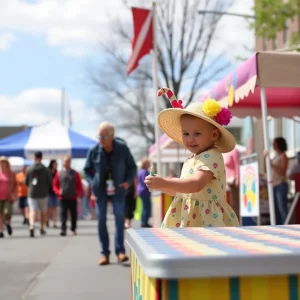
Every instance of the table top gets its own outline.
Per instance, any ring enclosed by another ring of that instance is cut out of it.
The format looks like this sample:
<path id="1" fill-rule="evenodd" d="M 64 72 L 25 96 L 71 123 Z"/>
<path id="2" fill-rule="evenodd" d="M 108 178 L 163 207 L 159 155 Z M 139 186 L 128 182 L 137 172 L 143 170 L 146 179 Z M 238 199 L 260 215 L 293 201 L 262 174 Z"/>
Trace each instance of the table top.
<path id="1" fill-rule="evenodd" d="M 126 241 L 136 256 L 146 275 L 157 278 L 192 278 L 229 276 L 287 274 L 300 274 L 300 225 L 285 225 L 281 226 L 262 226 L 240 227 L 194 228 L 170 228 L 130 229 L 126 231 Z"/>

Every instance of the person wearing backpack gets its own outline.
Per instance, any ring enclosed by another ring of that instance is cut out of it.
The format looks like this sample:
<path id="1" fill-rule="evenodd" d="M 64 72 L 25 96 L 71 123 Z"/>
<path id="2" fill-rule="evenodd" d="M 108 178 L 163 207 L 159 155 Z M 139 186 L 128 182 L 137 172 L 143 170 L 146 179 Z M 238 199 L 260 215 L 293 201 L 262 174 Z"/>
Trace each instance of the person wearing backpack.
<path id="1" fill-rule="evenodd" d="M 39 209 L 40 213 L 40 235 L 46 235 L 44 228 L 46 222 L 47 212 L 47 206 L 49 191 L 49 189 L 52 183 L 52 180 L 50 172 L 42 163 L 42 152 L 39 151 L 34 154 L 34 165 L 30 166 L 26 171 L 26 176 L 25 183 L 28 188 L 28 195 L 29 217 L 29 228 L 30 238 L 35 236 L 34 228 L 36 213 Z"/>
<path id="2" fill-rule="evenodd" d="M 60 200 L 61 211 L 61 236 L 66 236 L 67 230 L 66 222 L 67 222 L 68 211 L 70 212 L 71 218 L 71 230 L 73 235 L 76 235 L 77 221 L 77 199 L 81 198 L 84 192 L 80 176 L 78 172 L 71 168 L 71 156 L 66 156 L 63 160 L 63 169 L 55 175 L 53 182 L 53 190 Z"/>

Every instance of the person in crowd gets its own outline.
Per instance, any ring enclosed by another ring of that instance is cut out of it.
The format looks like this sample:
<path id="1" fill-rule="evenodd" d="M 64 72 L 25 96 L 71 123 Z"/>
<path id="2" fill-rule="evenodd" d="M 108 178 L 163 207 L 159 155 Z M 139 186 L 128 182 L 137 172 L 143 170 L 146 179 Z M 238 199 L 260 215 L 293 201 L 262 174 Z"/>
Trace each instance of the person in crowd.
<path id="1" fill-rule="evenodd" d="M 28 189 L 25 183 L 26 173 L 26 166 L 23 166 L 22 171 L 16 174 L 17 190 L 17 194 L 19 202 L 19 208 L 21 213 L 23 217 L 23 225 L 29 225 L 29 219 L 28 221 L 29 215 L 28 202 L 27 198 L 28 194 Z"/>
<path id="2" fill-rule="evenodd" d="M 276 137 L 273 141 L 273 148 L 275 152 L 275 157 L 271 161 L 272 181 L 274 198 L 276 221 L 276 225 L 283 225 L 287 216 L 288 210 L 288 187 L 287 176 L 288 162 L 288 158 L 286 154 L 287 148 L 288 150 L 286 140 L 282 137 Z M 268 153 L 265 149 L 264 154 L 265 158 L 268 154 Z"/>
<path id="3" fill-rule="evenodd" d="M 141 198 L 143 206 L 142 210 L 141 225 L 143 227 L 148 228 L 146 227 L 151 227 L 149 224 L 149 219 L 151 216 L 151 193 L 145 183 L 145 179 L 149 174 L 150 163 L 148 159 L 144 158 L 141 162 L 141 167 L 139 171 L 138 172 L 138 189 L 137 187 L 139 197 Z"/>
<path id="4" fill-rule="evenodd" d="M 89 185 L 85 178 L 83 177 L 81 180 L 82 185 L 83 189 L 83 195 L 81 201 L 81 205 L 82 217 L 83 219 L 87 219 L 89 217 L 90 213 L 90 199 L 89 201 L 90 194 L 90 190 Z"/>
<path id="5" fill-rule="evenodd" d="M 40 213 L 40 235 L 46 235 L 45 226 L 47 218 L 47 206 L 49 193 L 49 189 L 52 183 L 52 178 L 49 169 L 42 164 L 42 159 L 43 157 L 42 152 L 38 151 L 34 155 L 34 164 L 27 169 L 25 182 L 28 188 L 29 221 L 29 233 L 31 238 L 35 237 L 35 223 L 36 217 L 38 210 Z"/>
<path id="6" fill-rule="evenodd" d="M 70 212 L 71 218 L 71 230 L 73 235 L 76 235 L 77 223 L 77 200 L 81 197 L 83 193 L 83 189 L 80 176 L 78 172 L 71 168 L 71 156 L 66 156 L 63 160 L 63 169 L 55 175 L 53 182 L 53 190 L 60 200 L 61 208 L 61 236 L 66 236 L 67 230 L 66 224 L 67 220 L 68 212 Z"/>
<path id="7" fill-rule="evenodd" d="M 4 238 L 4 224 L 6 227 L 7 231 L 10 236 L 13 232 L 11 225 L 11 219 L 13 211 L 13 204 L 17 197 L 17 189 L 16 176 L 14 172 L 12 172 L 11 167 L 9 161 L 6 157 L 2 156 L 0 159 L 0 238 Z"/>
<path id="8" fill-rule="evenodd" d="M 49 190 L 48 204 L 47 217 L 47 227 L 49 227 L 50 218 L 52 220 L 53 224 L 53 228 L 58 228 L 57 224 L 58 204 L 58 199 L 53 189 L 53 184 L 51 186 Z M 52 178 L 52 183 L 56 174 L 57 172 L 57 161 L 55 160 L 51 160 L 48 167 L 50 171 Z"/>
<path id="9" fill-rule="evenodd" d="M 115 252 L 118 262 L 126 262 L 128 258 L 125 253 L 124 240 L 124 222 L 125 200 L 127 190 L 132 183 L 136 175 L 137 167 L 128 147 L 124 141 L 114 137 L 115 128 L 110 122 L 104 122 L 99 125 L 97 138 L 100 142 L 88 152 L 84 169 L 85 178 L 92 186 L 92 197 L 96 202 L 96 211 L 97 215 L 99 239 L 101 244 L 102 252 L 102 256 L 99 261 L 99 265 L 106 265 L 110 263 L 110 255 L 109 238 L 107 228 L 107 208 L 108 200 L 112 202 L 116 228 L 115 233 Z"/>
<path id="10" fill-rule="evenodd" d="M 224 163 L 226 172 L 226 182 L 227 188 L 226 188 L 229 194 L 229 203 L 232 208 L 239 219 L 239 209 L 240 211 L 239 203 L 240 205 L 239 198 L 239 173 L 240 163 L 239 161 L 240 157 L 240 153 L 237 148 L 236 146 L 231 152 L 225 153 L 222 154 L 224 159 Z"/>
<path id="11" fill-rule="evenodd" d="M 134 212 L 136 207 L 137 191 L 137 177 L 135 177 L 133 184 L 131 184 L 127 192 L 125 203 L 125 222 L 124 226 L 127 230 L 128 229 L 131 227 L 131 220 L 132 220 L 134 216 Z"/>

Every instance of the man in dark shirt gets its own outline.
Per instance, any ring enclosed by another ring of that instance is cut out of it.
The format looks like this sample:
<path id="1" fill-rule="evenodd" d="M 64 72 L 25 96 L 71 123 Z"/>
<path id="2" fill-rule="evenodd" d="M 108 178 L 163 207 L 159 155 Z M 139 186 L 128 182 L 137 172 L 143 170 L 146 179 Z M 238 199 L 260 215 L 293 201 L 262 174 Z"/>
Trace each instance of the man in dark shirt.
<path id="1" fill-rule="evenodd" d="M 84 169 L 84 173 L 87 181 L 92 185 L 92 196 L 96 201 L 96 206 L 99 238 L 102 249 L 102 256 L 99 261 L 99 265 L 105 265 L 109 264 L 109 257 L 110 253 L 109 246 L 109 239 L 106 222 L 107 218 L 107 205 L 108 201 L 112 201 L 116 227 L 115 236 L 115 253 L 119 262 L 125 262 L 129 258 L 125 255 L 124 238 L 124 216 L 126 191 L 136 176 L 137 168 L 129 149 L 124 141 L 114 137 L 114 128 L 112 124 L 105 122 L 99 125 L 97 138 L 100 142 L 89 151 Z"/>

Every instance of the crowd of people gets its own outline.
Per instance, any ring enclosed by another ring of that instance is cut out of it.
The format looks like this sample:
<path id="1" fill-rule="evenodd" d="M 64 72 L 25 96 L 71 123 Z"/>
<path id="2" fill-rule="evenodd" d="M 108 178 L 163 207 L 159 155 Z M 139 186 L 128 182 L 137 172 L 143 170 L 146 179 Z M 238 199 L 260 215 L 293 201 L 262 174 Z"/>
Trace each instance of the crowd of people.
<path id="1" fill-rule="evenodd" d="M 107 226 L 107 206 L 112 205 L 115 222 L 115 252 L 118 262 L 128 261 L 124 245 L 124 229 L 130 228 L 135 209 L 137 196 L 141 199 L 143 206 L 141 221 L 141 227 L 150 228 L 149 222 L 151 215 L 151 189 L 159 190 L 175 196 L 162 224 L 163 227 L 218 226 L 238 226 L 239 220 L 238 196 L 232 198 L 231 207 L 226 201 L 226 185 L 236 188 L 236 195 L 238 195 L 237 155 L 234 138 L 225 128 L 221 127 L 213 120 L 207 119 L 206 113 L 199 108 L 195 113 L 192 108 L 181 111 L 181 117 L 172 125 L 179 128 L 174 131 L 168 124 L 164 124 L 163 117 L 170 118 L 168 109 L 163 113 L 161 128 L 174 139 L 180 141 L 194 154 L 186 160 L 181 173 L 181 178 L 176 178 L 174 174 L 165 178 L 158 175 L 153 176 L 149 175 L 150 163 L 148 159 L 143 159 L 139 170 L 125 141 L 116 137 L 112 123 L 104 122 L 99 125 L 97 137 L 99 142 L 88 152 L 82 175 L 71 167 L 71 156 L 64 157 L 62 169 L 58 171 L 58 163 L 53 159 L 47 168 L 42 162 L 43 156 L 42 151 L 34 154 L 34 164 L 28 167 L 24 166 L 21 172 L 16 175 L 11 169 L 9 161 L 6 157 L 0 157 L 0 238 L 4 237 L 5 227 L 9 236 L 13 234 L 11 220 L 14 202 L 18 199 L 19 208 L 23 218 L 23 224 L 29 227 L 29 237 L 36 237 L 36 222 L 38 217 L 40 235 L 46 235 L 46 227 L 60 228 L 60 236 L 67 236 L 67 222 L 70 218 L 70 231 L 73 236 L 77 234 L 77 217 L 86 217 L 90 212 L 92 218 L 96 218 L 101 251 L 99 265 L 109 265 L 111 251 Z M 283 224 L 287 214 L 288 178 L 296 181 L 296 174 L 300 173 L 300 154 L 298 154 L 298 162 L 288 175 L 287 143 L 283 138 L 276 138 L 272 144 L 276 155 L 271 161 L 276 217 L 277 224 Z M 199 129 L 206 136 L 200 138 L 194 131 Z M 58 212 L 60 212 L 60 226 L 58 226 Z M 186 134 L 181 137 L 181 126 Z M 202 200 L 210 196 L 212 200 Z M 227 169 L 227 178 L 224 177 Z"/>
<path id="2" fill-rule="evenodd" d="M 24 166 L 20 173 L 15 174 L 12 170 L 7 157 L 0 157 L 0 237 L 3 238 L 5 226 L 8 235 L 13 235 L 13 229 L 10 222 L 13 213 L 14 203 L 18 200 L 19 210 L 23 217 L 23 225 L 29 227 L 29 236 L 33 238 L 36 234 L 36 222 L 39 221 L 39 231 L 42 236 L 46 235 L 46 227 L 60 228 L 60 236 L 67 236 L 67 220 L 70 219 L 70 231 L 72 235 L 77 235 L 77 220 L 79 216 L 83 218 L 90 215 L 92 219 L 97 219 L 99 236 L 102 256 L 99 261 L 100 266 L 109 263 L 110 250 L 108 233 L 106 223 L 108 205 L 112 205 L 116 228 L 115 235 L 115 253 L 119 262 L 127 261 L 124 244 L 124 229 L 130 228 L 133 217 L 138 196 L 142 199 L 143 207 L 141 227 L 150 227 L 149 220 L 151 216 L 151 199 L 149 190 L 146 186 L 144 181 L 151 163 L 145 158 L 138 173 L 136 164 L 125 141 L 114 136 L 114 126 L 107 122 L 99 124 L 98 135 L 99 143 L 88 152 L 82 176 L 71 167 L 71 156 L 64 157 L 62 169 L 58 170 L 57 160 L 51 160 L 47 168 L 43 163 L 43 154 L 39 151 L 34 154 L 34 164 L 28 167 Z M 58 215 L 60 211 L 60 227 L 58 223 Z"/>

